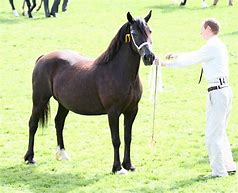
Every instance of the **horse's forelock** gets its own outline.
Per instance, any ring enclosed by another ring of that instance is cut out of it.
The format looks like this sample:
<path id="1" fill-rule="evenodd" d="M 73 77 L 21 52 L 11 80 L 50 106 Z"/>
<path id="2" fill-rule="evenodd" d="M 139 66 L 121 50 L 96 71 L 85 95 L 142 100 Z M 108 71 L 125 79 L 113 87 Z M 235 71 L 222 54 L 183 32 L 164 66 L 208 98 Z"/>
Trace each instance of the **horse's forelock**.
<path id="1" fill-rule="evenodd" d="M 146 28 L 148 28 L 146 23 L 144 19 L 140 18 L 136 18 L 136 20 L 135 20 L 137 24 L 138 29 L 142 32 L 141 33 L 145 35 L 146 37 L 147 35 Z"/>

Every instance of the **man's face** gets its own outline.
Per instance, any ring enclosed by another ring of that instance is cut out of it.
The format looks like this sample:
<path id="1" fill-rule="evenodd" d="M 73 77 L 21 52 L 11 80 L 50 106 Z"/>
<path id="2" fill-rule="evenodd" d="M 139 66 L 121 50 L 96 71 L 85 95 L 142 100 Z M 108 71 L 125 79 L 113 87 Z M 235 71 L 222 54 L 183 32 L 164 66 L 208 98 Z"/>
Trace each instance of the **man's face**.
<path id="1" fill-rule="evenodd" d="M 207 40 L 212 36 L 212 32 L 210 27 L 208 25 L 205 29 L 204 25 L 204 23 L 201 27 L 201 36 L 206 40 Z"/>

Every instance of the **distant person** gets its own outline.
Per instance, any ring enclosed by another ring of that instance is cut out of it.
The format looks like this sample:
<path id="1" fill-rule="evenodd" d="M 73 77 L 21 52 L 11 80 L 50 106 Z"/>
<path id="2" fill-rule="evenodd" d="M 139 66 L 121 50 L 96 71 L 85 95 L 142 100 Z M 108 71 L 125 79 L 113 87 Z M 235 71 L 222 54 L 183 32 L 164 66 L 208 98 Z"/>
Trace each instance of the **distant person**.
<path id="1" fill-rule="evenodd" d="M 233 0 L 228 0 L 229 7 L 230 6 L 234 5 L 233 4 Z M 218 2 L 218 0 L 214 0 L 213 4 L 215 7 Z"/>
<path id="2" fill-rule="evenodd" d="M 161 61 L 162 66 L 173 67 L 183 67 L 194 64 L 202 64 L 202 70 L 199 83 L 201 80 L 203 70 L 208 83 L 207 111 L 206 114 L 206 123 L 205 138 L 210 164 L 212 170 L 211 177 L 219 177 L 226 176 L 229 174 L 234 174 L 236 171 L 236 164 L 233 160 L 233 158 L 230 145 L 226 131 L 228 120 L 232 105 L 232 91 L 229 85 L 228 76 L 229 76 L 228 69 L 228 52 L 226 47 L 222 41 L 218 38 L 219 28 L 220 28 L 218 22 L 213 19 L 208 19 L 203 22 L 201 29 L 201 35 L 207 42 L 206 44 L 196 51 L 178 54 L 171 54 L 167 55 L 167 59 L 174 59 L 171 61 Z"/>
<path id="3" fill-rule="evenodd" d="M 54 0 L 54 2 L 52 6 L 51 13 L 52 16 L 56 17 L 56 13 L 58 13 L 58 8 L 61 0 Z M 67 9 L 68 0 L 63 0 L 62 9 L 62 10 L 64 13 Z"/>

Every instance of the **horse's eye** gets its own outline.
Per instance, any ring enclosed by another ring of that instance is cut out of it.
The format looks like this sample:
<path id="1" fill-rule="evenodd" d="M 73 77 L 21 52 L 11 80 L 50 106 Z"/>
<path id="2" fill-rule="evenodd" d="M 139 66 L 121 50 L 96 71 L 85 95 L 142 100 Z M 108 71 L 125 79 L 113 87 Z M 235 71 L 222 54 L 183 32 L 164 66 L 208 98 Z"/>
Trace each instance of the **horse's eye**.
<path id="1" fill-rule="evenodd" d="M 137 37 L 139 35 L 137 33 L 133 32 L 131 32 L 133 36 L 133 37 Z"/>

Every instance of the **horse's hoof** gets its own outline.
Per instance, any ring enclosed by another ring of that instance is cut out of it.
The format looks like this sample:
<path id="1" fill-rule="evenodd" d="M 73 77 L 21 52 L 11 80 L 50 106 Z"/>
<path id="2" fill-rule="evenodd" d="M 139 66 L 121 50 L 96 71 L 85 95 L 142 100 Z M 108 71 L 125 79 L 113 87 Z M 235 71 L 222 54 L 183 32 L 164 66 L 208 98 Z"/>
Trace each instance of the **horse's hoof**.
<path id="1" fill-rule="evenodd" d="M 67 153 L 64 149 L 59 149 L 61 148 L 57 147 L 56 155 L 56 159 L 60 161 L 67 160 L 71 159 L 70 158 Z"/>
<path id="2" fill-rule="evenodd" d="M 121 169 L 121 170 L 115 172 L 115 174 L 122 175 L 124 175 L 128 173 L 128 171 L 126 169 L 122 168 Z"/>
<path id="3" fill-rule="evenodd" d="M 13 10 L 13 14 L 15 17 L 19 17 L 19 15 L 17 11 L 18 10 Z"/>
<path id="4" fill-rule="evenodd" d="M 131 165 L 132 166 L 128 169 L 133 172 L 136 170 L 135 166 Z"/>
<path id="5" fill-rule="evenodd" d="M 130 164 L 128 164 L 122 163 L 123 168 L 124 168 L 129 171 L 133 171 L 132 172 L 136 170 L 134 169 L 136 169 L 134 165 Z"/>
<path id="6" fill-rule="evenodd" d="M 27 160 L 25 161 L 27 165 L 35 165 L 36 163 L 37 162 L 33 159 L 31 160 Z"/>

